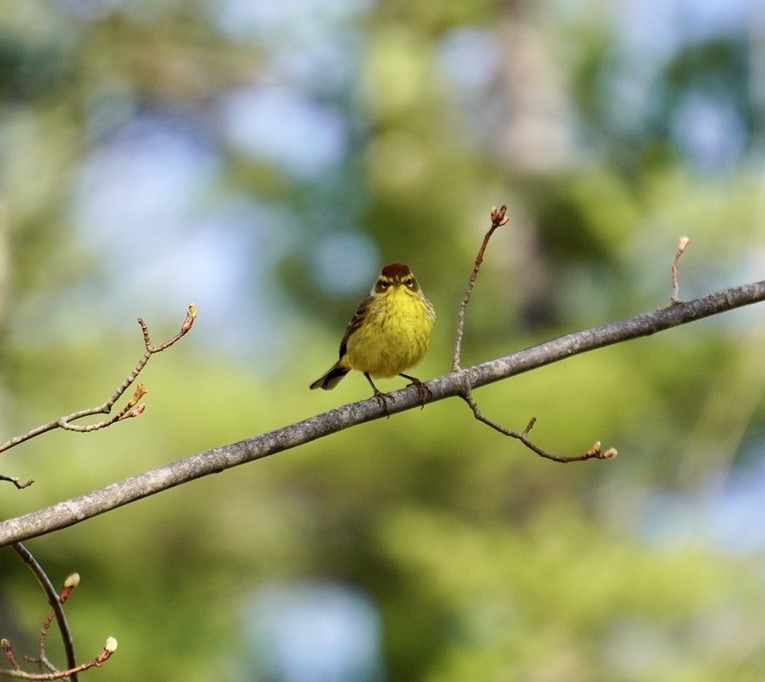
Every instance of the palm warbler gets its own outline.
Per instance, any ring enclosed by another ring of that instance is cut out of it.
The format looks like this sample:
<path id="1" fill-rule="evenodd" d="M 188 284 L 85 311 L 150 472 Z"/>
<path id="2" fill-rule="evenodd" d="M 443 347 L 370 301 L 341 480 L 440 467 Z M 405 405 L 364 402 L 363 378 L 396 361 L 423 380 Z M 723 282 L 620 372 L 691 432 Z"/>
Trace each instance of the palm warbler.
<path id="1" fill-rule="evenodd" d="M 311 384 L 310 389 L 321 388 L 327 390 L 333 389 L 351 369 L 362 372 L 373 389 L 375 395 L 385 406 L 385 396 L 376 387 L 372 378 L 402 376 L 418 386 L 422 386 L 418 379 L 402 372 L 418 363 L 426 352 L 430 342 L 436 315 L 432 305 L 422 292 L 408 265 L 394 263 L 385 266 L 370 293 L 361 303 L 347 328 L 340 344 L 338 361 L 321 377 Z"/>

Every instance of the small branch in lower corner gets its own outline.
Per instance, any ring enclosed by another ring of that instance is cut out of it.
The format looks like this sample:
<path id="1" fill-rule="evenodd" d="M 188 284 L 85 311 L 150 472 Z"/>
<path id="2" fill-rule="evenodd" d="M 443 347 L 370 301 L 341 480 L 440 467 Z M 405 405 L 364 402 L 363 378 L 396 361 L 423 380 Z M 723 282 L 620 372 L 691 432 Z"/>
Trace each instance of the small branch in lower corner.
<path id="1" fill-rule="evenodd" d="M 42 623 L 37 636 L 38 650 L 36 656 L 24 656 L 24 661 L 37 667 L 39 672 L 31 672 L 22 669 L 17 656 L 9 639 L 5 637 L 0 638 L 0 648 L 10 668 L 0 667 L 0 678 L 11 678 L 29 680 L 66 680 L 76 682 L 80 673 L 100 666 L 111 657 L 117 649 L 117 640 L 113 637 L 108 637 L 100 652 L 88 661 L 77 665 L 72 637 L 63 608 L 80 581 L 79 573 L 73 573 L 68 576 L 60 590 L 56 590 L 41 565 L 22 542 L 12 543 L 13 548 L 34 575 L 43 591 L 52 609 Z M 58 670 L 49 658 L 46 649 L 51 626 L 55 622 L 58 627 L 68 665 L 65 670 Z"/>

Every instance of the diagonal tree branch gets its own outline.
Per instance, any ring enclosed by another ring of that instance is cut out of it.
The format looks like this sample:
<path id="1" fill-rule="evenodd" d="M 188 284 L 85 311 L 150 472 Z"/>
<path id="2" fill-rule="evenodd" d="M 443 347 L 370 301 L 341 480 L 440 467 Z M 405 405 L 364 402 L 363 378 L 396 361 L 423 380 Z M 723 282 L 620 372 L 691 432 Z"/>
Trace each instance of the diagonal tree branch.
<path id="1" fill-rule="evenodd" d="M 126 479 L 90 493 L 0 523 L 0 546 L 49 533 L 192 480 L 290 449 L 344 429 L 386 416 L 386 411 L 373 397 L 366 400 L 342 406 L 294 424 L 238 442 L 210 450 Z M 470 390 L 588 351 L 628 340 L 651 335 L 673 327 L 765 300 L 765 280 L 728 289 L 697 299 L 679 303 L 620 321 L 568 334 L 532 347 L 435 378 L 426 383 L 429 394 L 424 398 L 427 403 L 455 396 L 465 397 Z M 394 393 L 395 399 L 387 410 L 393 414 L 422 405 L 423 397 L 416 387 L 408 387 Z"/>

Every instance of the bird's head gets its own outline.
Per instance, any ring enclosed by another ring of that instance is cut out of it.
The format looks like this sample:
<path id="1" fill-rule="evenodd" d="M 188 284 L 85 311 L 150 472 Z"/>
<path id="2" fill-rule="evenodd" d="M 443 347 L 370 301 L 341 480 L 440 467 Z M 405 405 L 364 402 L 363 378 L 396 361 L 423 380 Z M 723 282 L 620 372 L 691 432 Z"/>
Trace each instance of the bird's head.
<path id="1" fill-rule="evenodd" d="M 419 288 L 417 281 L 408 265 L 397 263 L 394 263 L 384 266 L 376 283 L 373 291 L 378 294 L 384 293 L 392 287 L 397 287 L 402 286 L 413 292 L 417 292 Z"/>

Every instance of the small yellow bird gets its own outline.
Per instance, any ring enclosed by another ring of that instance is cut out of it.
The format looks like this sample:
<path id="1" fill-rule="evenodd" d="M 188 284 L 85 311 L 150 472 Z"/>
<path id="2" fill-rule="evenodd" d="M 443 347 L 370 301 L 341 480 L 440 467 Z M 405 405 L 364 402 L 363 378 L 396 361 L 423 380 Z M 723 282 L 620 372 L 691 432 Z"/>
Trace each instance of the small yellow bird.
<path id="1" fill-rule="evenodd" d="M 402 376 L 421 388 L 421 393 L 428 392 L 417 378 L 402 373 L 421 360 L 429 346 L 436 316 L 432 305 L 422 292 L 408 265 L 397 263 L 385 265 L 369 295 L 362 301 L 347 328 L 340 344 L 338 361 L 321 377 L 311 384 L 310 388 L 330 390 L 351 370 L 361 371 L 373 389 L 375 397 L 388 409 L 385 403 L 386 395 L 379 391 L 371 378 Z"/>

